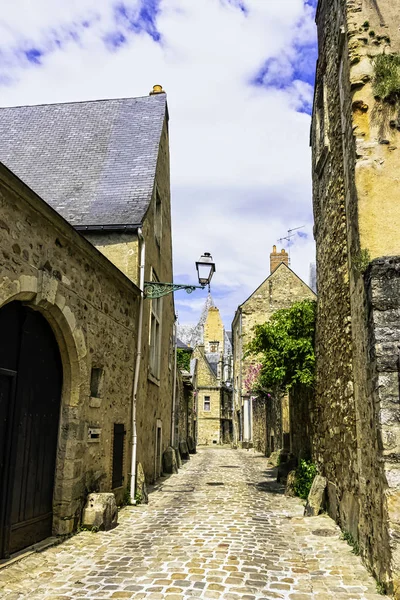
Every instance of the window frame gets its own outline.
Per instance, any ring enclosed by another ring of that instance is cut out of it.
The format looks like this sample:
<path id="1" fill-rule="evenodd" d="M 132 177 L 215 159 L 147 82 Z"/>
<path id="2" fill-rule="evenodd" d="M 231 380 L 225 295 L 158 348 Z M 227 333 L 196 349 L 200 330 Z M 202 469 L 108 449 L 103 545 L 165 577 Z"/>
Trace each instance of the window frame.
<path id="1" fill-rule="evenodd" d="M 160 380 L 161 366 L 162 317 L 163 311 L 163 305 L 162 298 L 154 298 L 150 300 L 150 312 L 149 335 L 149 375 L 157 381 L 157 384 Z M 154 270 L 152 270 L 151 282 L 160 282 Z"/>
<path id="2" fill-rule="evenodd" d="M 203 411 L 206 412 L 211 412 L 211 397 L 209 396 L 204 396 L 203 399 Z M 206 404 L 208 404 L 209 408 L 206 408 Z"/>

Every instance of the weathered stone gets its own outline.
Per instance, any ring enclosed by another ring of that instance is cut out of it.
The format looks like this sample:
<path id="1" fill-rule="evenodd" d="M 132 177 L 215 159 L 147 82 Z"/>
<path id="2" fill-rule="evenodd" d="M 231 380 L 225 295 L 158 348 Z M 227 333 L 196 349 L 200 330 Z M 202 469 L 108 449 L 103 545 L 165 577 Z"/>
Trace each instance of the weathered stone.
<path id="1" fill-rule="evenodd" d="M 304 513 L 305 516 L 317 516 L 320 512 L 323 506 L 325 498 L 325 492 L 327 484 L 326 478 L 319 475 L 317 475 L 314 479 L 311 489 L 308 496 L 306 505 Z"/>
<path id="2" fill-rule="evenodd" d="M 136 492 L 135 496 L 138 503 L 143 504 L 148 504 L 148 494 L 145 476 L 143 468 L 141 463 L 137 463 L 136 482 Z"/>
<path id="3" fill-rule="evenodd" d="M 289 497 L 295 497 L 295 490 L 294 488 L 296 480 L 296 470 L 293 470 L 288 473 L 287 478 L 286 484 L 285 495 Z"/>
<path id="4" fill-rule="evenodd" d="M 176 459 L 176 461 L 178 469 L 182 466 L 182 461 L 178 445 L 177 447 L 174 448 Z"/>
<path id="5" fill-rule="evenodd" d="M 172 447 L 169 447 L 164 451 L 162 460 L 163 464 L 163 472 L 166 474 L 172 474 L 178 472 L 178 468 L 175 451 Z"/>
<path id="6" fill-rule="evenodd" d="M 192 437 L 190 435 L 187 439 L 187 443 L 188 449 L 190 454 L 195 454 L 196 452 L 196 446 Z"/>
<path id="7" fill-rule="evenodd" d="M 278 466 L 280 458 L 280 450 L 279 450 L 271 453 L 268 459 L 269 464 L 274 467 Z"/>
<path id="8" fill-rule="evenodd" d="M 184 441 L 183 441 L 179 443 L 179 450 L 182 460 L 189 460 L 190 458 L 189 451 L 187 445 L 188 444 Z"/>
<path id="9" fill-rule="evenodd" d="M 295 469 L 296 469 L 297 465 L 297 458 L 294 457 L 289 460 L 283 463 L 279 464 L 277 475 L 277 480 L 279 483 L 286 484 L 287 480 L 288 474 Z"/>
<path id="10" fill-rule="evenodd" d="M 114 494 L 112 493 L 93 493 L 88 495 L 87 501 L 82 516 L 82 526 L 94 530 L 109 530 L 116 526 L 118 521 L 118 511 Z"/>

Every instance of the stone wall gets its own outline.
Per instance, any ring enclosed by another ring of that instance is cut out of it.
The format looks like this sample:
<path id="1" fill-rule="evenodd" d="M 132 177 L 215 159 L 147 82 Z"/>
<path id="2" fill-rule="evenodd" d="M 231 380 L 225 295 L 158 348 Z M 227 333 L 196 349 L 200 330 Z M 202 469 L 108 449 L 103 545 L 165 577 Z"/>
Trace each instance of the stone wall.
<path id="1" fill-rule="evenodd" d="M 40 311 L 51 325 L 60 349 L 64 374 L 54 496 L 54 534 L 71 533 L 79 522 L 82 508 L 87 493 L 94 491 L 110 491 L 112 486 L 112 463 L 113 423 L 123 424 L 126 430 L 123 463 L 124 487 L 115 491 L 120 498 L 129 481 L 131 434 L 131 403 L 136 347 L 137 321 L 139 300 L 137 287 L 47 205 L 4 167 L 0 166 L 0 251 L 1 257 L 0 280 L 0 306 L 12 301 L 24 302 L 36 310 Z M 93 367 L 102 369 L 101 392 L 91 398 L 91 371 Z M 98 437 L 89 437 L 89 428 L 96 428 Z"/>
<path id="2" fill-rule="evenodd" d="M 374 55 L 400 51 L 400 35 L 397 24 L 398 7 L 390 0 L 371 2 L 364 0 L 330 2 L 320 1 L 317 16 L 319 39 L 319 56 L 312 132 L 315 233 L 317 253 L 319 305 L 317 319 L 317 371 L 316 402 L 313 413 L 316 425 L 314 456 L 329 483 L 328 493 L 330 514 L 359 541 L 362 555 L 379 580 L 398 589 L 400 562 L 394 532 L 397 526 L 396 507 L 400 487 L 397 478 L 397 428 L 390 429 L 389 440 L 386 435 L 386 419 L 393 420 L 383 386 L 379 382 L 378 362 L 371 362 L 371 358 L 385 352 L 385 343 L 379 340 L 378 316 L 385 318 L 384 312 L 374 312 L 374 275 L 377 271 L 375 260 L 366 280 L 362 275 L 371 259 L 400 253 L 399 231 L 400 215 L 396 188 L 400 163 L 398 145 L 400 135 L 396 123 L 398 107 L 375 99 L 373 90 Z M 388 383 L 388 399 L 392 393 L 393 371 L 388 380 L 382 375 L 384 384 Z M 385 277 L 389 286 L 395 273 L 388 268 Z M 382 294 L 389 293 L 388 287 L 382 286 Z"/>

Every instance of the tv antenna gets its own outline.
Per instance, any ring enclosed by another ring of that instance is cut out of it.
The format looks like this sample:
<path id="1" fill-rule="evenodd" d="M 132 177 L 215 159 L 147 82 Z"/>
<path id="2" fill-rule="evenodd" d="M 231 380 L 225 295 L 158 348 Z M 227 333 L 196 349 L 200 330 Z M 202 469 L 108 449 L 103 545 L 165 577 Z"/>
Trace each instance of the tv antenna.
<path id="1" fill-rule="evenodd" d="M 285 236 L 279 239 L 278 242 L 281 243 L 284 241 L 288 241 L 288 260 L 290 266 L 291 260 L 290 253 L 291 243 L 291 239 L 295 238 L 297 233 L 293 233 L 303 228 L 305 228 L 305 226 L 301 226 L 299 227 L 293 228 L 288 230 L 287 232 L 287 236 Z"/>

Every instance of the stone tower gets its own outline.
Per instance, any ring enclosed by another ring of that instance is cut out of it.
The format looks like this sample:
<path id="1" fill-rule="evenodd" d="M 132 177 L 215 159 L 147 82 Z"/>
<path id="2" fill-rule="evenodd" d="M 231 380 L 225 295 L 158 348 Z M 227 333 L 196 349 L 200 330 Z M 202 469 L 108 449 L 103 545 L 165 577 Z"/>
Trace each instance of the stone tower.
<path id="1" fill-rule="evenodd" d="M 400 549 L 398 540 L 400 532 L 400 448 L 398 348 L 400 340 L 400 225 L 399 188 L 400 154 L 399 89 L 393 89 L 387 98 L 381 88 L 390 89 L 389 70 L 399 70 L 400 32 L 398 26 L 400 2 L 395 0 L 319 0 L 317 15 L 319 55 L 311 135 L 313 158 L 313 197 L 317 251 L 318 321 L 316 345 L 317 359 L 314 454 L 320 470 L 328 478 L 328 511 L 358 543 L 363 558 L 377 578 L 400 598 Z"/>

